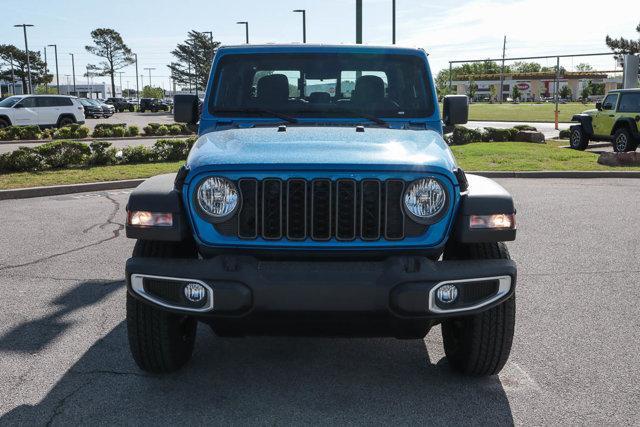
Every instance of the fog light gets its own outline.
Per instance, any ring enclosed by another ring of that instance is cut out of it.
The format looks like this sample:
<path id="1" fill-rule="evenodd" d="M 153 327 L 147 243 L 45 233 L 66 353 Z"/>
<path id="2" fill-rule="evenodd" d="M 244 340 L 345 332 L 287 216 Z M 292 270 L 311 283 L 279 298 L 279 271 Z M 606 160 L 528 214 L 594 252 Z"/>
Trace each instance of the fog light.
<path id="1" fill-rule="evenodd" d="M 446 284 L 437 289 L 437 297 L 440 302 L 446 304 L 453 303 L 457 299 L 458 295 L 458 290 L 456 286 L 452 284 Z"/>
<path id="2" fill-rule="evenodd" d="M 515 214 L 495 214 L 491 215 L 470 215 L 470 228 L 475 229 L 515 229 Z"/>
<path id="3" fill-rule="evenodd" d="M 188 300 L 195 303 L 201 302 L 206 296 L 206 291 L 205 287 L 197 283 L 188 283 L 184 288 L 184 294 L 187 299 Z"/>
<path id="4" fill-rule="evenodd" d="M 143 211 L 130 211 L 128 214 L 128 224 L 132 226 L 143 227 L 154 227 L 158 226 L 165 227 L 171 227 L 173 224 L 173 218 L 172 213 L 159 213 Z"/>

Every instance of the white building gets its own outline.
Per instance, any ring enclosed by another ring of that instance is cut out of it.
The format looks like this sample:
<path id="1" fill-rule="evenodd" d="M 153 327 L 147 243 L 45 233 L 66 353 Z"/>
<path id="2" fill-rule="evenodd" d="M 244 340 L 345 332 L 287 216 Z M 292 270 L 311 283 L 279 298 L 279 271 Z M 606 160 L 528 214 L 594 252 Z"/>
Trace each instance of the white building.
<path id="1" fill-rule="evenodd" d="M 90 84 L 76 82 L 75 89 L 73 84 L 60 85 L 60 94 L 78 96 L 84 98 L 99 98 L 104 99 L 112 97 L 122 97 L 122 91 L 119 86 L 115 86 L 115 94 L 112 94 L 111 85 L 106 82 Z"/>

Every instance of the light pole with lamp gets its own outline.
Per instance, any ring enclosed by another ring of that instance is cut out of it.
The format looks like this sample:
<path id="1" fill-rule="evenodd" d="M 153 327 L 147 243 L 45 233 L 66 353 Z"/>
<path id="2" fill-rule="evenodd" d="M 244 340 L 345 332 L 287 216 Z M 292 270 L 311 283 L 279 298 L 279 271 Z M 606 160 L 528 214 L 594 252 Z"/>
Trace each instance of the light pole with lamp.
<path id="1" fill-rule="evenodd" d="M 293 12 L 298 13 L 302 13 L 302 18 L 303 36 L 303 43 L 306 43 L 306 10 L 302 9 L 295 9 L 297 10 L 293 10 Z"/>

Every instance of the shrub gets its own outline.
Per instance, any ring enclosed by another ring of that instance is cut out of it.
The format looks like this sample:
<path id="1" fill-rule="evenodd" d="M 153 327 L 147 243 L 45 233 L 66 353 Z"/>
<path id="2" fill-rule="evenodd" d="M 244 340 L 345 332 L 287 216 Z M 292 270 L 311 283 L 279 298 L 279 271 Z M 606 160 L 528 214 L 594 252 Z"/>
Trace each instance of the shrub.
<path id="1" fill-rule="evenodd" d="M 456 126 L 451 136 L 451 145 L 462 145 L 483 140 L 483 132 L 479 130 L 475 129 L 469 129 L 462 126 Z"/>
<path id="2" fill-rule="evenodd" d="M 95 141 L 90 144 L 91 153 L 88 160 L 88 164 L 97 166 L 100 165 L 112 165 L 117 163 L 116 155 L 117 149 L 111 147 L 112 143 L 105 141 Z"/>
<path id="3" fill-rule="evenodd" d="M 564 129 L 559 131 L 559 138 L 562 139 L 570 139 L 571 133 L 572 132 L 568 129 Z"/>
<path id="4" fill-rule="evenodd" d="M 187 155 L 197 140 L 197 137 L 190 137 L 185 139 L 185 143 L 187 144 Z"/>
<path id="5" fill-rule="evenodd" d="M 0 155 L 0 171 L 7 172 L 21 172 L 36 171 L 44 169 L 45 167 L 42 156 L 32 148 L 26 147 L 19 147 L 19 148 L 11 152 Z"/>
<path id="6" fill-rule="evenodd" d="M 175 124 L 168 126 L 168 128 L 169 134 L 174 135 L 178 135 L 182 133 L 182 129 L 179 125 Z"/>
<path id="7" fill-rule="evenodd" d="M 163 136 L 168 134 L 169 132 L 168 126 L 162 125 L 155 129 L 155 135 L 159 136 Z"/>
<path id="8" fill-rule="evenodd" d="M 84 164 L 86 159 L 90 154 L 90 149 L 88 145 L 77 141 L 53 141 L 34 148 L 34 151 L 42 157 L 46 167 L 54 169 Z"/>
<path id="9" fill-rule="evenodd" d="M 138 136 L 140 131 L 138 127 L 134 125 L 127 127 L 127 136 L 132 136 L 130 137 L 137 136 Z"/>
<path id="10" fill-rule="evenodd" d="M 127 124 L 125 123 L 99 123 L 101 124 L 96 124 L 94 128 L 95 130 L 102 129 L 112 129 L 116 127 L 125 127 L 126 129 Z"/>
<path id="11" fill-rule="evenodd" d="M 519 131 L 537 131 L 537 128 L 534 127 L 529 125 L 517 125 L 513 127 L 513 128 Z"/>
<path id="12" fill-rule="evenodd" d="M 174 139 L 157 140 L 153 148 L 154 156 L 157 161 L 177 161 L 186 159 L 189 149 L 189 147 L 186 140 Z"/>
<path id="13" fill-rule="evenodd" d="M 139 145 L 141 146 L 131 146 L 125 147 L 122 151 L 122 163 L 127 164 L 145 163 L 150 162 L 154 160 L 154 152 L 147 147 Z"/>
<path id="14" fill-rule="evenodd" d="M 54 131 L 52 135 L 53 139 L 81 139 L 86 138 L 89 134 L 89 128 L 82 126 L 78 124 L 72 124 L 67 126 L 60 128 Z"/>
<path id="15" fill-rule="evenodd" d="M 148 126 L 143 127 L 143 131 L 145 135 L 150 136 L 151 136 L 155 135 L 155 131 L 151 126 L 147 125 Z"/>
<path id="16" fill-rule="evenodd" d="M 483 136 L 483 142 L 504 142 L 512 140 L 517 132 L 514 128 L 508 129 L 501 129 L 489 127 L 484 129 Z"/>
<path id="17" fill-rule="evenodd" d="M 42 135 L 41 131 L 39 127 L 35 125 L 28 126 L 18 126 L 20 135 L 18 139 L 25 140 L 35 140 L 40 139 Z"/>
<path id="18" fill-rule="evenodd" d="M 114 137 L 124 137 L 126 134 L 126 128 L 124 127 L 115 127 L 111 129 L 111 130 Z"/>

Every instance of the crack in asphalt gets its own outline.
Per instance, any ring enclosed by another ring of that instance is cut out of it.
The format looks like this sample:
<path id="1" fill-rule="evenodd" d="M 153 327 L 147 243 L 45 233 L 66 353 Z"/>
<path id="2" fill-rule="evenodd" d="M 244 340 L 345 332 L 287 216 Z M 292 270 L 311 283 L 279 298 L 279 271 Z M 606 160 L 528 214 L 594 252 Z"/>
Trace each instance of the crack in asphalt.
<path id="1" fill-rule="evenodd" d="M 51 426 L 56 417 L 58 417 L 63 411 L 67 400 L 72 397 L 82 389 L 94 380 L 90 380 L 83 383 L 77 387 L 72 391 L 60 399 L 54 408 L 52 413 L 46 423 L 46 426 Z"/>
<path id="2" fill-rule="evenodd" d="M 122 230 L 124 230 L 124 224 L 114 221 L 115 218 L 121 207 L 120 203 L 107 194 L 104 197 L 114 205 L 114 209 L 104 222 L 98 224 L 100 229 L 103 229 L 110 225 L 117 225 L 116 229 L 112 231 L 113 235 L 110 237 L 85 245 L 68 250 L 43 257 L 25 263 L 17 264 L 4 265 L 0 267 L 0 271 L 3 271 L 16 268 L 34 265 L 51 259 L 81 251 L 93 247 L 98 246 L 119 237 Z M 87 230 L 95 227 L 89 227 Z"/>

